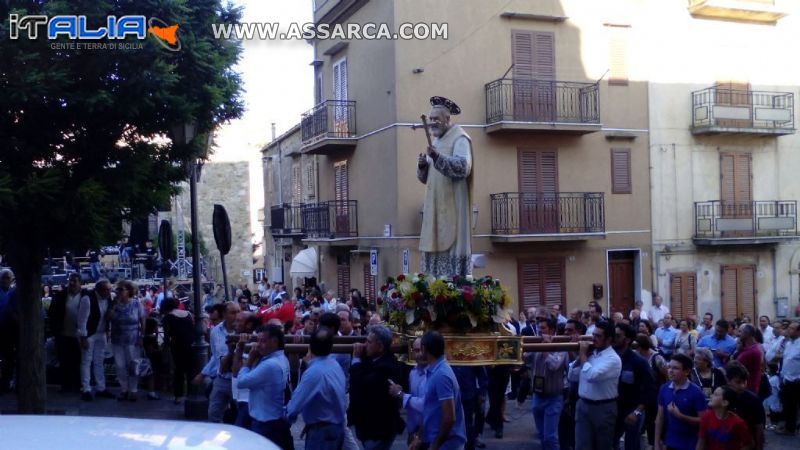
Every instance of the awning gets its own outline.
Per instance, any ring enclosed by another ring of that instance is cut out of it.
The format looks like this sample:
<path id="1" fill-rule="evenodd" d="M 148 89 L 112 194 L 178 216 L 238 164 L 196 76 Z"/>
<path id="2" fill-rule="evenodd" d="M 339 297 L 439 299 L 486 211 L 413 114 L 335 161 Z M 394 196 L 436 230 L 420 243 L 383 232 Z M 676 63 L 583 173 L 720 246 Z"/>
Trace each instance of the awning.
<path id="1" fill-rule="evenodd" d="M 290 268 L 290 275 L 293 277 L 311 277 L 315 275 L 317 271 L 318 259 L 316 248 L 310 247 L 300 251 L 292 260 Z"/>

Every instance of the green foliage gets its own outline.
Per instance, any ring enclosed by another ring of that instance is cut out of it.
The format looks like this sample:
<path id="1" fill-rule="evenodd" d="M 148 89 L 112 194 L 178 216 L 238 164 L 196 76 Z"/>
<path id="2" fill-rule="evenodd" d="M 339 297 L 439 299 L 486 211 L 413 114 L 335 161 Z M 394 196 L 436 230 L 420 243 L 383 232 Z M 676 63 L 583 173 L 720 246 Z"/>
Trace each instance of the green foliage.
<path id="1" fill-rule="evenodd" d="M 241 115 L 243 108 L 239 75 L 231 69 L 242 53 L 240 43 L 213 39 L 211 23 L 238 22 L 241 10 L 216 0 L 145 0 L 11 1 L 0 3 L 0 90 L 0 193 L 0 254 L 7 254 L 12 263 L 30 259 L 41 260 L 47 247 L 52 249 L 88 247 L 115 240 L 122 220 L 151 213 L 175 192 L 177 182 L 187 178 L 183 167 L 187 161 L 206 156 L 206 137 L 218 125 Z M 50 44 L 67 40 L 49 41 L 40 32 L 37 40 L 28 40 L 23 31 L 19 40 L 8 39 L 9 14 L 86 14 L 90 27 L 103 25 L 107 15 L 143 15 L 178 24 L 182 51 L 170 52 L 149 37 L 138 50 L 57 50 Z M 189 121 L 197 124 L 197 138 L 189 145 L 172 145 L 167 138 L 172 126 Z"/>

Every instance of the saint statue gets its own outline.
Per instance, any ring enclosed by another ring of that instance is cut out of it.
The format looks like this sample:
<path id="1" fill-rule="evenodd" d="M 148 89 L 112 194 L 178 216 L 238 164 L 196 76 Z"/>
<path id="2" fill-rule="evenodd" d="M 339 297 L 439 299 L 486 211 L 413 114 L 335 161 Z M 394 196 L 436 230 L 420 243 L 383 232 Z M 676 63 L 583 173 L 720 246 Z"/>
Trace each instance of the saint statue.
<path id="1" fill-rule="evenodd" d="M 418 159 L 417 178 L 427 186 L 423 210 L 422 230 L 420 234 L 421 272 L 439 276 L 465 276 L 471 274 L 471 184 L 472 160 L 471 139 L 461 127 L 451 123 L 451 115 L 460 114 L 461 110 L 453 101 L 437 96 L 430 98 L 432 107 L 429 118 L 431 123 L 425 127 L 433 135 L 425 154 L 420 154 Z"/>

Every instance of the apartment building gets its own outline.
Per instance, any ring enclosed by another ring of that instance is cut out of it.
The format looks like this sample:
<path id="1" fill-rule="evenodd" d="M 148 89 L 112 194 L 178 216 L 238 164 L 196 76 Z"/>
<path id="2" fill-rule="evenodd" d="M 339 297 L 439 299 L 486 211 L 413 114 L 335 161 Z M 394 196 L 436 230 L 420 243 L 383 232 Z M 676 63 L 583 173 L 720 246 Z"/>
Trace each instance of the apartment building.
<path id="1" fill-rule="evenodd" d="M 796 305 L 800 286 L 800 247 L 797 240 L 797 200 L 800 196 L 799 163 L 795 118 L 798 60 L 787 56 L 797 53 L 800 31 L 795 2 L 756 0 L 744 1 L 694 0 L 687 2 L 651 2 L 640 23 L 649 33 L 641 38 L 653 52 L 648 88 L 652 198 L 654 285 L 677 315 L 710 313 L 729 319 L 762 315 L 783 316 Z"/>
<path id="2" fill-rule="evenodd" d="M 299 124 L 264 148 L 267 263 L 273 276 L 297 283 L 310 274 L 342 294 L 355 287 L 372 298 L 386 276 L 419 269 L 418 239 L 425 187 L 415 177 L 417 155 L 426 149 L 424 130 L 414 127 L 430 109 L 429 97 L 440 94 L 458 103 L 464 113 L 453 117 L 472 137 L 473 163 L 472 184 L 473 252 L 486 261 L 474 274 L 496 276 L 508 287 L 518 309 L 559 304 L 566 308 L 584 308 L 593 297 L 608 311 L 628 311 L 639 298 L 649 304 L 652 281 L 648 83 L 637 63 L 642 49 L 635 44 L 635 16 L 643 1 L 587 2 L 582 0 L 438 2 L 318 0 L 314 6 L 315 23 L 387 23 L 392 30 L 404 23 L 447 23 L 448 39 L 313 41 L 316 106 L 298 118 Z"/>

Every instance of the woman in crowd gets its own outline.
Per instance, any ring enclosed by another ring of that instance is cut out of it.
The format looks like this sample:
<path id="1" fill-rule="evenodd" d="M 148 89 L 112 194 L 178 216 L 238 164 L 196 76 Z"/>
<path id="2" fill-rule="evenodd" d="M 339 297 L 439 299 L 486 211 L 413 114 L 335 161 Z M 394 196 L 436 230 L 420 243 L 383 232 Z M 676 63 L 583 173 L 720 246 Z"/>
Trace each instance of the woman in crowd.
<path id="1" fill-rule="evenodd" d="M 690 381 L 701 388 L 707 400 L 711 399 L 711 394 L 719 387 L 727 385 L 727 380 L 725 374 L 721 369 L 713 367 L 713 355 L 708 348 L 697 348 L 695 352 L 694 361 L 695 366 L 690 374 Z"/>
<path id="2" fill-rule="evenodd" d="M 139 378 L 129 371 L 133 360 L 142 356 L 143 332 L 146 317 L 143 306 L 136 296 L 137 290 L 133 282 L 126 280 L 122 280 L 117 283 L 116 296 L 107 312 L 107 320 L 111 326 L 111 342 L 116 368 L 116 375 L 121 387 L 121 392 L 118 400 L 136 401 Z"/>
<path id="3" fill-rule="evenodd" d="M 646 320 L 643 320 L 639 322 L 638 334 L 643 334 L 649 338 L 651 344 L 651 348 L 658 348 L 658 342 L 656 336 L 653 335 L 653 330 L 651 322 Z"/>
<path id="4" fill-rule="evenodd" d="M 191 381 L 190 374 L 192 359 L 192 351 L 191 346 L 194 333 L 194 320 L 189 312 L 178 309 L 174 299 L 165 299 L 162 304 L 161 311 L 163 315 L 162 323 L 165 334 L 164 341 L 170 352 L 174 366 L 173 375 L 173 385 L 174 401 L 177 405 L 183 401 L 185 394 L 185 388 Z"/>
<path id="5" fill-rule="evenodd" d="M 675 350 L 676 354 L 683 354 L 692 358 L 694 357 L 697 341 L 695 337 L 690 333 L 691 328 L 688 319 L 681 319 L 679 322 L 679 333 L 675 340 Z"/>

